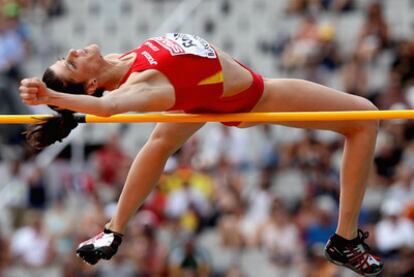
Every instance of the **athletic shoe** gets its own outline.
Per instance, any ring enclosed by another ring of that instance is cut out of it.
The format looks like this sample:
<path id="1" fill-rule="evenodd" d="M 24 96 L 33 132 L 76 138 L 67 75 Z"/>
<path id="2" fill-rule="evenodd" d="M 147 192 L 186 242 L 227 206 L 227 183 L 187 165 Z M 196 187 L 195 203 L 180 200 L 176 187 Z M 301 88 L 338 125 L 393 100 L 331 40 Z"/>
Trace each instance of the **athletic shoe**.
<path id="1" fill-rule="evenodd" d="M 336 234 L 330 237 L 325 247 L 324 252 L 325 257 L 334 264 L 347 267 L 352 270 L 364 276 L 375 276 L 382 272 L 384 268 L 383 263 L 379 257 L 372 254 L 368 245 L 364 241 L 369 235 L 369 233 L 358 229 L 358 234 L 356 238 L 352 240 L 347 240 Z"/>
<path id="2" fill-rule="evenodd" d="M 92 265 L 96 264 L 100 259 L 110 260 L 112 256 L 116 254 L 118 248 L 122 241 L 122 235 L 118 233 L 112 231 L 106 228 L 103 229 L 105 230 L 94 237 L 84 242 L 80 243 L 76 251 L 77 255 L 86 262 Z"/>

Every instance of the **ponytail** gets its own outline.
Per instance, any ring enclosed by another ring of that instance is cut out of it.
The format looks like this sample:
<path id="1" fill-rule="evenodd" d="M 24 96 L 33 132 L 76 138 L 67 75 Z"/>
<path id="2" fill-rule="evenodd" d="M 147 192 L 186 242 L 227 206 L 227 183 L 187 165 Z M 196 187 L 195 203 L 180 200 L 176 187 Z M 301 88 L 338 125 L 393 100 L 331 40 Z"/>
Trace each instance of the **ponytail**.
<path id="1" fill-rule="evenodd" d="M 74 116 L 73 112 L 66 110 L 58 111 L 58 114 L 52 117 L 42 121 L 40 123 L 36 124 L 29 125 L 27 129 L 24 133 L 26 138 L 29 145 L 38 150 L 40 150 L 58 141 L 62 141 L 62 139 L 68 136 L 72 129 L 74 129 L 78 124 Z"/>
<path id="2" fill-rule="evenodd" d="M 23 134 L 24 134 L 29 145 L 38 150 L 40 150 L 68 136 L 73 129 L 77 127 L 78 123 L 74 116 L 73 112 L 69 110 L 61 110 L 53 106 L 48 106 L 57 112 L 56 116 L 43 120 L 39 121 L 39 123 L 29 125 Z M 47 87 L 60 92 L 75 94 L 84 94 L 84 84 L 79 84 L 61 80 L 55 73 L 54 71 L 47 67 L 42 79 L 46 83 Z M 103 89 L 98 89 L 92 96 L 100 97 L 103 93 Z"/>

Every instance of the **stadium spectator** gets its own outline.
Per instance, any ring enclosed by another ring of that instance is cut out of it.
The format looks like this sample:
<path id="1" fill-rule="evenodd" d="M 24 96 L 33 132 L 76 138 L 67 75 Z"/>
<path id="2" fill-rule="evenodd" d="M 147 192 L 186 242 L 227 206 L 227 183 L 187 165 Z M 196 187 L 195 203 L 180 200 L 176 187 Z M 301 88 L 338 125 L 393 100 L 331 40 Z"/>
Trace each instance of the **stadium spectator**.
<path id="1" fill-rule="evenodd" d="M 288 14 L 301 14 L 305 13 L 310 12 L 314 14 L 317 14 L 323 11 L 343 12 L 347 12 L 352 11 L 355 7 L 354 0 L 289 0 L 288 6 L 286 10 Z"/>
<path id="2" fill-rule="evenodd" d="M 0 5 L 0 74 L 12 78 L 17 81 L 22 77 L 21 70 L 21 64 L 27 56 L 27 43 L 28 35 L 25 26 L 21 24 L 18 18 L 20 11 L 20 7 L 12 1 L 11 2 L 7 2 Z"/>
<path id="3" fill-rule="evenodd" d="M 143 205 L 142 210 L 149 211 L 155 216 L 156 220 L 156 224 L 159 225 L 163 224 L 165 220 L 165 212 L 167 200 L 168 197 L 166 192 L 161 189 L 162 184 L 163 180 L 166 177 L 162 176 L 160 182 L 160 184 L 154 188 L 154 189 L 146 200 Z"/>
<path id="4" fill-rule="evenodd" d="M 13 260 L 16 264 L 22 265 L 27 275 L 34 274 L 41 272 L 49 266 L 51 266 L 56 256 L 55 255 L 52 237 L 45 231 L 43 213 L 36 211 L 30 210 L 25 213 L 25 219 L 26 225 L 16 230 L 11 239 L 11 249 Z"/>
<path id="5" fill-rule="evenodd" d="M 60 197 L 55 198 L 51 204 L 50 208 L 46 210 L 44 217 L 44 223 L 46 232 L 52 236 L 53 238 L 55 248 L 54 252 L 59 256 L 57 258 L 68 260 L 65 258 L 72 249 L 74 244 L 75 222 L 75 217 L 65 204 L 65 199 L 63 195 L 58 196 Z"/>
<path id="6" fill-rule="evenodd" d="M 66 11 L 66 8 L 63 0 L 41 0 L 39 1 L 34 1 L 35 3 L 41 7 L 41 9 L 45 11 L 49 19 L 56 17 L 59 17 L 64 15 Z"/>
<path id="7" fill-rule="evenodd" d="M 168 275 L 173 277 L 177 276 L 186 276 L 190 277 L 194 276 L 198 276 L 202 277 L 207 276 L 211 276 L 210 259 L 206 250 L 196 243 L 195 237 L 190 236 L 172 248 L 168 256 Z"/>
<path id="8" fill-rule="evenodd" d="M 296 69 L 304 66 L 310 64 L 316 56 L 320 45 L 320 40 L 318 24 L 317 19 L 311 15 L 307 15 L 303 20 L 301 24 L 296 32 L 293 36 L 290 41 L 285 48 L 282 57 L 282 67 L 289 71 Z"/>
<path id="9" fill-rule="evenodd" d="M 157 230 L 153 224 L 144 224 L 140 221 L 138 216 L 134 221 L 129 231 L 130 233 L 130 240 L 125 254 L 132 260 L 137 270 L 139 276 L 160 276 L 163 272 L 165 268 L 165 262 L 168 250 L 163 246 L 157 238 Z"/>
<path id="10" fill-rule="evenodd" d="M 396 169 L 396 173 L 394 179 L 385 196 L 386 201 L 393 201 L 398 202 L 402 205 L 401 209 L 404 209 L 410 202 L 414 200 L 414 180 L 413 178 L 414 174 L 411 167 L 400 162 Z"/>
<path id="11" fill-rule="evenodd" d="M 282 201 L 279 200 L 272 203 L 271 212 L 266 220 L 267 221 L 260 225 L 257 234 L 257 242 L 260 247 L 266 251 L 270 260 L 274 265 L 286 268 L 299 266 L 303 260 L 304 247 L 299 230 L 296 225 L 292 223 L 289 213 L 284 206 Z"/>
<path id="12" fill-rule="evenodd" d="M 404 205 L 395 199 L 386 199 L 383 203 L 381 210 L 383 218 L 378 223 L 375 230 L 378 249 L 386 256 L 391 257 L 397 255 L 406 248 L 414 250 L 414 225 L 411 221 L 404 217 L 403 212 Z"/>
<path id="13" fill-rule="evenodd" d="M 220 211 L 222 214 L 218 221 L 218 225 L 219 233 L 220 237 L 221 247 L 231 249 L 240 250 L 245 246 L 246 242 L 242 232 L 242 222 L 244 210 L 244 205 L 239 196 L 234 190 L 229 190 L 222 197 Z"/>
<path id="14" fill-rule="evenodd" d="M 308 249 L 312 249 L 314 247 L 320 247 L 329 237 L 329 233 L 335 229 L 335 217 L 337 208 L 334 200 L 329 196 L 320 196 L 315 199 L 316 203 L 316 209 L 317 221 L 312 223 L 305 229 L 306 239 L 306 245 Z"/>
<path id="15" fill-rule="evenodd" d="M 318 65 L 320 64 L 323 69 L 329 72 L 335 71 L 341 64 L 342 60 L 341 54 L 339 50 L 340 48 L 338 43 L 336 39 L 336 31 L 334 26 L 330 23 L 326 22 L 319 26 L 319 33 L 320 43 L 318 51 L 316 55 L 315 61 Z"/>
<path id="16" fill-rule="evenodd" d="M 366 61 L 370 61 L 375 58 L 378 53 L 390 46 L 391 42 L 390 32 L 388 24 L 386 20 L 383 15 L 383 7 L 379 0 L 374 2 L 370 3 L 367 9 L 365 22 L 360 30 L 356 48 L 356 52 L 362 59 Z"/>
<path id="17" fill-rule="evenodd" d="M 262 170 L 260 174 L 259 181 L 256 188 L 254 188 L 248 192 L 244 192 L 245 195 L 244 200 L 246 203 L 246 211 L 242 221 L 242 232 L 245 238 L 248 245 L 253 245 L 255 244 L 258 228 L 268 220 L 271 210 L 272 203 L 274 197 L 270 191 L 272 183 L 271 174 L 270 170 Z"/>
<path id="18" fill-rule="evenodd" d="M 26 209 L 28 205 L 28 198 L 27 200 L 28 192 L 28 183 L 22 169 L 23 165 L 23 161 L 16 159 L 11 161 L 8 167 L 9 173 L 9 177 L 5 182 L 7 188 L 4 192 L 2 191 L 2 203 L 11 213 L 13 220 L 14 224 L 21 221 L 21 219 L 24 209 Z"/>
<path id="19" fill-rule="evenodd" d="M 97 271 L 97 275 L 101 277 L 111 277 L 115 276 L 120 277 L 125 277 L 146 276 L 150 275 L 140 275 L 143 273 L 138 271 L 136 266 L 131 259 L 127 256 L 126 249 L 120 251 L 119 256 L 110 263 L 106 263 L 99 267 Z"/>
<path id="20" fill-rule="evenodd" d="M 345 63 L 341 70 L 342 86 L 346 92 L 366 97 L 369 93 L 368 88 L 368 72 L 366 68 L 366 65 L 363 59 L 358 55 L 355 52 L 350 59 Z"/>
<path id="21" fill-rule="evenodd" d="M 120 138 L 119 134 L 114 133 L 116 134 L 112 134 L 103 147 L 96 151 L 93 161 L 94 166 L 96 170 L 97 177 L 97 181 L 100 182 L 104 185 L 117 187 L 123 184 L 128 168 L 131 162 L 129 157 L 122 148 L 120 142 Z"/>
<path id="22" fill-rule="evenodd" d="M 49 186 L 45 181 L 44 172 L 41 168 L 35 165 L 31 170 L 28 177 L 28 207 L 36 209 L 42 209 L 46 208 L 48 195 L 47 190 Z"/>
<path id="23" fill-rule="evenodd" d="M 414 45 L 413 41 L 405 40 L 401 40 L 396 43 L 396 47 L 391 67 L 391 70 L 396 73 L 396 74 L 400 79 L 401 86 L 404 87 L 411 84 L 411 82 L 414 78 Z"/>

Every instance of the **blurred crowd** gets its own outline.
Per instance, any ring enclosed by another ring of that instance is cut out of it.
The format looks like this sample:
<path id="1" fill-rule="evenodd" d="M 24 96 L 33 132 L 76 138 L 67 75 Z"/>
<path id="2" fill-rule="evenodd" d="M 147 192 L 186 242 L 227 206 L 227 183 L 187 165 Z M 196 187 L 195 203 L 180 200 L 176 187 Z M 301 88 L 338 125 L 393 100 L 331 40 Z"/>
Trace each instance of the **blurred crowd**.
<path id="1" fill-rule="evenodd" d="M 46 169 L 35 163 L 35 151 L 26 147 L 20 135 L 2 136 L 0 170 L 0 276 L 310 276 L 345 276 L 344 270 L 327 262 L 322 255 L 323 246 L 336 227 L 338 208 L 340 161 L 344 142 L 341 137 L 328 133 L 265 125 L 248 130 L 218 126 L 189 140 L 168 162 L 159 183 L 130 222 L 118 254 L 109 262 L 105 261 L 93 267 L 82 263 L 74 254 L 77 244 L 99 232 L 112 215 L 132 158 L 131 151 L 122 147 L 122 132 L 109 135 L 106 143 L 88 148 L 85 164 L 74 171 L 66 150 Z M 272 50 L 280 57 L 279 68 L 287 74 L 326 84 L 333 75 L 338 76 L 344 91 L 369 98 L 381 109 L 414 109 L 414 38 L 394 37 L 380 1 L 373 1 L 363 9 L 364 19 L 355 44 L 344 51 L 336 38 L 335 27 L 327 22 L 318 22 L 321 13 L 353 13 L 358 9 L 353 0 L 290 0 L 285 15 L 300 17 L 301 23 L 295 32 L 285 39 L 275 41 Z M 406 120 L 382 121 L 372 169 L 360 219 L 360 226 L 371 233 L 367 242 L 387 261 L 384 276 L 414 276 L 414 122 Z M 24 74 L 21 64 L 32 54 L 29 30 L 22 15 L 41 8 L 45 20 L 65 13 L 60 1 L 0 0 L 0 93 L 8 102 L 2 101 L 2 112 L 14 114 L 24 111 L 24 107 L 12 109 L 16 94 L 16 84 Z M 371 86 L 372 68 L 384 65 L 383 58 L 387 57 L 385 86 Z"/>
<path id="2" fill-rule="evenodd" d="M 29 114 L 30 110 L 19 100 L 17 88 L 21 79 L 26 76 L 24 69 L 24 64 L 31 56 L 36 54 L 36 50 L 32 42 L 32 36 L 28 20 L 29 15 L 33 15 L 34 11 L 39 11 L 36 15 L 37 19 L 46 22 L 52 18 L 62 15 L 64 13 L 62 1 L 40 0 L 0 0 L 0 93 L 2 96 L 2 100 L 0 104 L 0 111 L 4 114 Z M 20 141 L 14 141 L 18 133 L 22 131 L 22 126 L 0 126 L 0 130 L 2 134 L 0 137 L 0 141 L 7 143 L 19 143 Z"/>

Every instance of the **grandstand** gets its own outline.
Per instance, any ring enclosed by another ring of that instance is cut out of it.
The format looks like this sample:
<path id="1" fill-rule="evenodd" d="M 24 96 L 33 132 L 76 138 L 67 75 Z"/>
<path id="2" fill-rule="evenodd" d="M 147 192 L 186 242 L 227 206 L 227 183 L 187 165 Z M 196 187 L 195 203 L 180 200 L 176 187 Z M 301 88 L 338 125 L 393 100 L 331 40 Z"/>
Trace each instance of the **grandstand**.
<path id="1" fill-rule="evenodd" d="M 181 276 L 183 256 L 187 245 L 195 242 L 197 246 L 193 254 L 199 265 L 194 276 L 355 276 L 349 271 L 329 264 L 321 257 L 323 242 L 336 225 L 342 138 L 330 132 L 300 130 L 277 126 L 259 126 L 244 130 L 209 123 L 176 154 L 169 161 L 158 187 L 132 221 L 118 258 L 92 267 L 81 264 L 72 252 L 78 242 L 96 233 L 112 213 L 129 165 L 150 134 L 154 124 L 94 124 L 78 127 L 69 138 L 38 153 L 28 148 L 20 134 L 22 126 L 1 126 L 0 169 L 0 250 L 0 276 Z M 414 108 L 414 0 L 275 0 L 85 0 L 35 1 L 0 0 L 0 8 L 11 1 L 20 5 L 19 23 L 28 31 L 24 41 L 30 50 L 16 65 L 22 76 L 41 76 L 45 68 L 72 48 L 80 48 L 91 43 L 99 43 L 104 53 L 125 52 L 137 46 L 146 38 L 169 32 L 180 32 L 198 34 L 266 77 L 304 78 L 368 98 L 381 109 Z M 360 221 L 371 233 L 371 244 L 390 262 L 384 276 L 414 276 L 414 161 L 412 157 L 414 125 L 411 121 L 386 121 L 381 126 L 374 164 Z M 1 113 L 50 113 L 47 107 L 25 107 L 16 96 L 17 81 L 6 68 L 0 67 L 0 91 L 6 100 L 0 104 Z M 369 12 L 379 2 L 384 25 L 370 22 Z M 2 54 L 2 35 L 0 31 L 0 59 Z M 32 240 L 36 235 L 40 238 L 37 244 Z"/>

